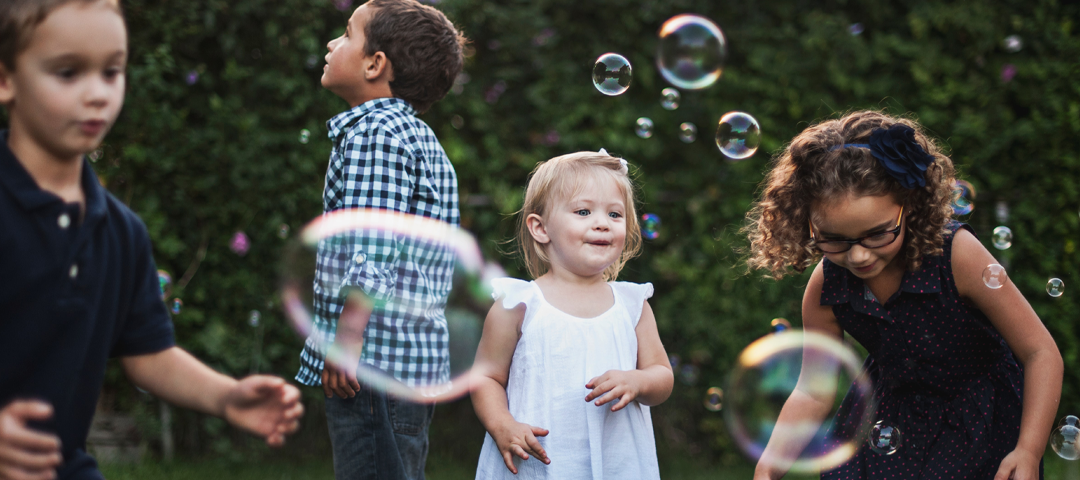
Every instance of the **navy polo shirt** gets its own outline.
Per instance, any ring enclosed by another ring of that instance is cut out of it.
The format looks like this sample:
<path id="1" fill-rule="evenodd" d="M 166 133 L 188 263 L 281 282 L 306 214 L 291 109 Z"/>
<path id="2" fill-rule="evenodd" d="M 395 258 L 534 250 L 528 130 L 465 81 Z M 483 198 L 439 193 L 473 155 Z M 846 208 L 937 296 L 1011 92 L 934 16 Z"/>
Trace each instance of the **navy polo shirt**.
<path id="1" fill-rule="evenodd" d="M 41 189 L 8 148 L 6 131 L 0 131 L 0 408 L 15 399 L 38 399 L 47 401 L 55 408 L 52 420 L 33 426 L 56 434 L 61 438 L 64 461 L 58 472 L 61 479 L 101 478 L 93 459 L 85 451 L 85 442 L 101 389 L 107 358 L 159 352 L 174 345 L 172 324 L 160 295 L 149 235 L 143 222 L 128 208 L 105 190 L 84 158 L 81 182 L 86 198 L 85 218 L 80 222 L 78 204 L 66 204 L 60 197 Z"/>

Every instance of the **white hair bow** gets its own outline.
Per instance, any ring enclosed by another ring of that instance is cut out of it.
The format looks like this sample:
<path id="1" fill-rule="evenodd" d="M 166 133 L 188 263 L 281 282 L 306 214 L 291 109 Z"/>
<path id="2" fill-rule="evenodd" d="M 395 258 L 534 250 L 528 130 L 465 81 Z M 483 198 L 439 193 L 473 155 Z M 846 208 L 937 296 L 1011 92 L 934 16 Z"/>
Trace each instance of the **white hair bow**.
<path id="1" fill-rule="evenodd" d="M 621 166 L 620 171 L 624 175 L 628 174 L 628 163 L 624 158 L 619 158 Z M 599 151 L 600 154 L 607 155 L 611 155 L 602 147 Z"/>

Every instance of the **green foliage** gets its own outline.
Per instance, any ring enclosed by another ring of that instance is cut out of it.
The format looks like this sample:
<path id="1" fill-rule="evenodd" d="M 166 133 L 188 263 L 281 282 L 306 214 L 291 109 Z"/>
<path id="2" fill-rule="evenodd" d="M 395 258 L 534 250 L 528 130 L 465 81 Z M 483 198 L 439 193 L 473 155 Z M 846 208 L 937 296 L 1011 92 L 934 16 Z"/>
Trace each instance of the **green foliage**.
<path id="1" fill-rule="evenodd" d="M 672 399 L 653 410 L 660 450 L 694 454 L 729 464 L 739 459 L 720 417 L 701 406 L 706 388 L 722 384 L 739 350 L 769 330 L 769 319 L 786 316 L 797 328 L 804 276 L 773 282 L 747 271 L 733 250 L 747 243 L 738 232 L 770 157 L 809 123 L 855 109 L 878 108 L 915 117 L 949 149 L 963 176 L 978 188 L 975 211 L 968 219 L 985 241 L 996 224 L 995 205 L 1005 204 L 1015 239 L 1012 249 L 995 253 L 1010 264 L 1012 277 L 1056 339 L 1068 366 L 1078 365 L 1078 242 L 1080 198 L 1080 41 L 1073 25 L 1080 11 L 1072 3 L 1047 0 L 996 2 L 899 2 L 778 0 L 771 2 L 571 0 L 445 0 L 437 5 L 473 40 L 463 84 L 422 118 L 434 128 L 457 169 L 461 188 L 463 225 L 479 237 L 487 254 L 499 258 L 498 245 L 512 234 L 511 214 L 520 206 L 526 176 L 537 162 L 569 151 L 606 149 L 631 161 L 639 187 L 640 211 L 659 214 L 663 222 L 660 239 L 647 242 L 642 256 L 630 264 L 622 279 L 655 283 L 654 308 L 666 349 L 701 370 L 695 384 L 677 383 Z M 282 223 L 295 231 L 321 212 L 321 190 L 330 147 L 323 122 L 348 106 L 318 85 L 325 44 L 343 30 L 348 13 L 338 12 L 329 0 L 131 0 L 126 2 L 131 48 L 127 104 L 94 167 L 110 189 L 144 218 L 153 237 L 158 266 L 172 272 L 185 307 L 174 319 L 179 343 L 212 366 L 233 375 L 247 375 L 255 366 L 292 378 L 302 342 L 289 328 L 276 302 L 277 263 L 285 241 L 276 236 Z M 653 64 L 657 30 L 666 18 L 688 11 L 715 19 L 727 36 L 730 54 L 723 77 L 711 89 L 685 92 L 678 110 L 664 111 L 658 101 L 665 84 Z M 761 150 L 753 158 L 734 163 L 724 160 L 711 139 L 719 117 L 732 109 L 751 113 L 764 131 Z M 633 84 L 625 95 L 606 98 L 592 87 L 589 74 L 595 58 L 608 51 L 624 54 L 634 66 Z M 1074 413 L 1080 395 L 1077 369 L 1067 368 L 1062 412 Z M 656 134 L 646 141 L 633 135 L 634 120 L 643 115 L 655 120 Z M 245 257 L 228 250 L 229 237 L 243 230 L 253 242 Z M 696 123 L 700 138 L 688 145 L 677 140 L 679 122 Z M 1054 300 L 1043 291 L 1047 278 L 1062 277 L 1069 292 Z M 1007 53 L 1001 41 L 1012 33 L 1023 38 L 1023 50 Z M 261 310 L 265 330 L 253 329 L 246 322 L 251 309 Z M 509 272 L 525 275 L 511 258 L 502 258 Z M 1004 66 L 1015 65 L 1016 77 L 1004 82 Z M 866 27 L 860 36 L 847 32 L 854 21 Z M 301 128 L 312 132 L 309 144 L 298 142 Z M 112 388 L 127 388 L 112 371 Z M 190 71 L 199 75 L 192 86 L 184 81 Z"/>

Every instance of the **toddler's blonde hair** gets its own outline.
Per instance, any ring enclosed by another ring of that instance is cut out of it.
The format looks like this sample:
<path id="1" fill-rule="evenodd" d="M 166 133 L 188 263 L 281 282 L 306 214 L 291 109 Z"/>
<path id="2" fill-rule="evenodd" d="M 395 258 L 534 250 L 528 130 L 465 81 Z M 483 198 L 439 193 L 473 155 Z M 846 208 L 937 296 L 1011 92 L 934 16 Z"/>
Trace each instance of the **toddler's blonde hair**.
<path id="1" fill-rule="evenodd" d="M 605 175 L 614 180 L 622 193 L 625 206 L 626 232 L 624 249 L 618 260 L 604 270 L 603 277 L 605 281 L 614 281 L 626 263 L 641 251 L 641 232 L 634 202 L 633 186 L 622 159 L 603 152 L 578 152 L 559 156 L 538 164 L 531 174 L 525 194 L 524 204 L 518 214 L 517 250 L 531 277 L 538 278 L 550 270 L 550 262 L 544 246 L 535 240 L 529 231 L 526 220 L 530 214 L 545 216 L 550 210 L 556 198 L 572 198 L 581 192 L 590 176 Z"/>

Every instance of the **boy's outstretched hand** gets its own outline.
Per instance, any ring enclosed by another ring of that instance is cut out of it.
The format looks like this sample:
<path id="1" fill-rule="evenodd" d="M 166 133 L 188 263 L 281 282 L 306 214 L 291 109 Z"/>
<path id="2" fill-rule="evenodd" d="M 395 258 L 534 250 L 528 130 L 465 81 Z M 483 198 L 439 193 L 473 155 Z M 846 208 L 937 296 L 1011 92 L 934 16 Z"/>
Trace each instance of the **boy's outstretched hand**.
<path id="1" fill-rule="evenodd" d="M 232 424 L 265 438 L 268 445 L 274 447 L 282 446 L 287 435 L 297 431 L 299 424 L 299 419 L 303 413 L 303 406 L 300 402 L 300 391 L 294 386 L 289 384 L 279 377 L 260 375 L 253 375 L 240 380 L 224 399 L 224 418 Z"/>
<path id="2" fill-rule="evenodd" d="M 60 440 L 54 435 L 36 431 L 27 425 L 28 421 L 43 421 L 52 417 L 53 409 L 48 403 L 36 400 L 16 400 L 0 409 L 0 480 L 51 479 L 56 477 L 56 469 L 62 462 L 61 448 Z"/>
<path id="3" fill-rule="evenodd" d="M 524 460 L 528 460 L 530 453 L 545 464 L 552 463 L 536 437 L 546 436 L 549 432 L 545 429 L 510 420 L 494 431 L 490 432 L 508 469 L 514 474 L 518 473 L 513 463 L 513 456 L 517 456 Z"/>

